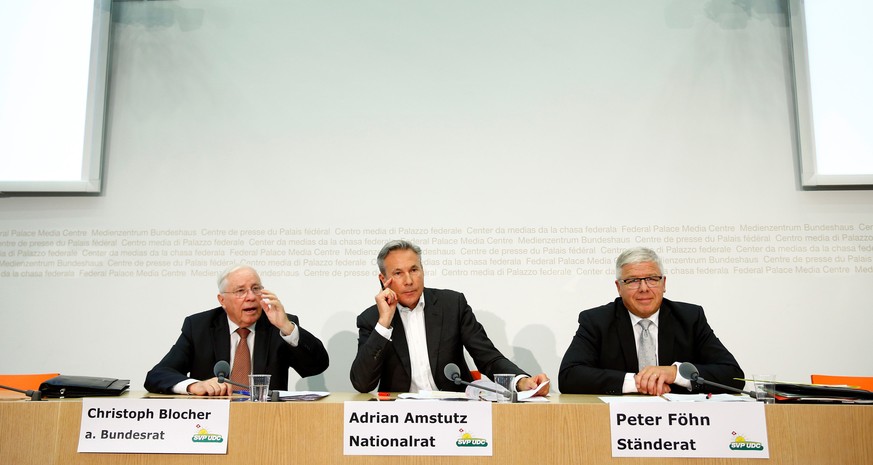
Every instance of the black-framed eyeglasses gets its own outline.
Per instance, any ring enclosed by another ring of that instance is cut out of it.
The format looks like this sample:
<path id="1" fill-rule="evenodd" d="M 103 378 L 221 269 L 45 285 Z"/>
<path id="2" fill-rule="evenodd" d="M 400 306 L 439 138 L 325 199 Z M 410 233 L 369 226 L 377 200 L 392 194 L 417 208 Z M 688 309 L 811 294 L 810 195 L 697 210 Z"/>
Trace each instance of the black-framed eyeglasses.
<path id="1" fill-rule="evenodd" d="M 643 281 L 650 288 L 658 286 L 664 278 L 664 276 L 647 276 L 649 277 L 634 278 L 622 279 L 618 281 L 630 289 L 638 289 Z"/>
<path id="2" fill-rule="evenodd" d="M 245 298 L 248 294 L 250 292 L 257 297 L 262 295 L 264 288 L 261 286 L 253 286 L 249 289 L 239 289 L 232 291 L 221 292 L 224 294 L 229 294 L 233 295 L 236 299 L 241 299 Z"/>

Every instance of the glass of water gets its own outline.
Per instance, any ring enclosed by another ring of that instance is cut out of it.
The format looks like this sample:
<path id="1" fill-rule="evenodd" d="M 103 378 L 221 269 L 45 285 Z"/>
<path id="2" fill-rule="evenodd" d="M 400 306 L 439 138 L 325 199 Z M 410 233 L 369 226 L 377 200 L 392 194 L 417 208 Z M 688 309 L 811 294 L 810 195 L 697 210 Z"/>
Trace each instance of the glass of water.
<path id="1" fill-rule="evenodd" d="M 249 378 L 251 388 L 250 395 L 250 400 L 254 402 L 267 402 L 269 398 L 269 388 L 271 376 L 270 374 L 251 374 Z"/>

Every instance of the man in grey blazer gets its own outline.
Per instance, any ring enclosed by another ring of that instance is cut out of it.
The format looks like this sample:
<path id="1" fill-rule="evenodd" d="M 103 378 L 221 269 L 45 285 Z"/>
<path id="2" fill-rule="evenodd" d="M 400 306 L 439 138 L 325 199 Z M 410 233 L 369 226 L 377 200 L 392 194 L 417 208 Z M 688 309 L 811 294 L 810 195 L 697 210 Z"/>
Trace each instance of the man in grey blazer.
<path id="1" fill-rule="evenodd" d="M 660 395 L 669 392 L 718 392 L 716 388 L 692 386 L 692 382 L 678 374 L 678 365 L 682 362 L 694 363 L 703 379 L 742 389 L 744 373 L 734 357 L 718 339 L 706 320 L 702 306 L 672 301 L 662 298 L 667 286 L 660 259 L 654 251 L 642 247 L 625 250 L 616 261 L 616 287 L 620 297 L 608 304 L 581 312 L 578 319 L 579 327 L 561 363 L 559 374 L 559 386 L 562 393 L 605 394 L 616 395 L 626 393 Z"/>
<path id="2" fill-rule="evenodd" d="M 493 345 L 482 326 L 476 319 L 463 294 L 454 291 L 425 288 L 420 247 L 403 240 L 386 243 L 377 258 L 383 290 L 375 296 L 376 304 L 361 313 L 357 320 L 359 335 L 357 355 L 350 370 L 350 378 L 353 385 L 359 392 L 370 392 L 378 387 L 379 391 L 396 392 L 417 392 L 423 390 L 459 391 L 465 389 L 444 377 L 444 367 L 451 362 L 459 366 L 462 379 L 472 382 L 472 376 L 464 358 L 462 349 L 466 348 L 480 372 L 492 379 L 494 374 L 517 374 L 513 384 L 517 391 L 531 390 L 549 378 L 544 374 L 530 376 L 501 354 Z M 550 389 L 547 383 L 536 395 L 546 395 Z"/>

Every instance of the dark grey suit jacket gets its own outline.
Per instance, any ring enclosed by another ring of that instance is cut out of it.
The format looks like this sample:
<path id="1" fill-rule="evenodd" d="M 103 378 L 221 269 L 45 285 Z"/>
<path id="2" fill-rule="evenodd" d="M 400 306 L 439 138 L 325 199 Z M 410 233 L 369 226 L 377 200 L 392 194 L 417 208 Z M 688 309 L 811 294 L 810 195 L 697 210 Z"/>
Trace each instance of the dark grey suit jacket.
<path id="1" fill-rule="evenodd" d="M 216 361 L 230 361 L 230 333 L 226 311 L 221 307 L 185 317 L 179 338 L 167 354 L 147 375 L 144 385 L 149 392 L 171 394 L 174 385 L 189 378 L 204 380 L 215 376 L 213 371 Z M 288 390 L 288 367 L 294 368 L 302 377 L 320 374 L 328 367 L 329 357 L 321 341 L 299 325 L 297 316 L 288 314 L 289 319 L 299 328 L 300 336 L 298 346 L 293 347 L 283 340 L 278 329 L 270 323 L 263 312 L 255 327 L 255 346 L 253 350 L 252 373 L 271 374 L 270 389 Z"/>
<path id="2" fill-rule="evenodd" d="M 617 298 L 613 303 L 581 312 L 578 319 L 579 327 L 563 358 L 559 373 L 559 385 L 561 393 L 604 394 L 617 395 L 622 394 L 622 387 L 626 373 L 637 373 L 639 369 L 633 329 L 628 311 L 621 298 Z M 745 383 L 733 378 L 743 378 L 744 374 L 733 355 L 724 347 L 708 324 L 702 308 L 696 305 L 664 299 L 659 312 L 658 339 L 658 363 L 663 366 L 670 365 L 675 362 L 692 362 L 704 379 L 741 389 Z M 699 388 L 695 387 L 693 392 L 722 392 L 718 389 L 709 387 Z M 686 388 L 674 385 L 670 389 L 674 392 L 687 392 Z"/>
<path id="3" fill-rule="evenodd" d="M 432 374 L 439 390 L 452 391 L 464 391 L 465 385 L 456 385 L 444 376 L 444 367 L 449 363 L 456 363 L 460 369 L 462 378 L 471 383 L 472 377 L 463 355 L 463 348 L 466 348 L 480 372 L 492 379 L 494 373 L 524 374 L 525 372 L 501 354 L 493 345 L 482 326 L 476 319 L 463 294 L 454 291 L 424 288 L 426 341 Z M 411 364 L 407 341 L 399 310 L 395 312 L 392 323 L 392 340 L 386 339 L 374 330 L 379 316 L 375 304 L 361 313 L 357 319 L 359 335 L 357 355 L 351 367 L 350 378 L 353 385 L 359 392 L 370 392 L 378 387 L 379 391 L 394 392 L 408 392 L 411 385 Z"/>

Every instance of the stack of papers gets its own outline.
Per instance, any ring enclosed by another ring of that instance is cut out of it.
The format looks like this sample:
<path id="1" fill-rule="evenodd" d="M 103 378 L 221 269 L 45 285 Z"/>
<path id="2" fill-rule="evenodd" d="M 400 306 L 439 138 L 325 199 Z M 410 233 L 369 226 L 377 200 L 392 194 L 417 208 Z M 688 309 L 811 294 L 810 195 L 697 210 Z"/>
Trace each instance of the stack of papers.
<path id="1" fill-rule="evenodd" d="M 873 404 L 873 391 L 844 386 L 818 385 L 799 383 L 776 382 L 773 387 L 776 403 L 831 403 L 854 404 Z M 723 394 L 684 394 L 668 393 L 659 397 L 653 396 L 621 396 L 599 397 L 604 403 L 658 402 L 668 401 L 673 402 L 753 402 L 757 400 L 747 395 Z"/>
<path id="2" fill-rule="evenodd" d="M 503 389 L 502 387 L 484 378 L 476 381 L 472 385 L 468 385 L 465 392 L 441 391 L 420 391 L 416 393 L 403 393 L 398 395 L 398 400 L 445 400 L 498 401 L 498 394 L 488 390 L 480 389 L 477 386 L 489 387 L 495 389 Z M 516 393 L 518 402 L 548 402 L 548 398 L 540 396 L 535 398 L 534 394 L 540 390 L 543 386 L 547 385 L 550 381 L 545 381 L 534 389 Z"/>
<path id="3" fill-rule="evenodd" d="M 809 384 L 783 383 L 777 382 L 774 386 L 775 399 L 777 403 L 840 403 L 863 404 L 873 404 L 873 392 L 867 390 L 842 386 L 815 385 Z"/>
<path id="4" fill-rule="evenodd" d="M 685 394 L 667 393 L 662 396 L 667 400 L 673 402 L 755 402 L 755 399 L 747 395 L 725 394 Z"/>
<path id="5" fill-rule="evenodd" d="M 398 399 L 409 400 L 467 400 L 467 396 L 463 392 L 441 391 L 420 391 L 416 393 L 402 393 L 397 396 Z"/>
<path id="6" fill-rule="evenodd" d="M 281 391 L 273 391 L 278 392 L 279 400 L 282 401 L 314 401 L 328 396 L 331 393 L 320 391 Z"/>
<path id="7" fill-rule="evenodd" d="M 506 389 L 490 380 L 484 376 L 479 380 L 475 381 L 470 385 L 468 385 L 465 391 L 467 397 L 471 399 L 475 399 L 495 402 L 500 400 L 500 395 L 494 392 L 477 388 L 477 386 L 489 387 L 493 389 L 502 390 Z M 547 397 L 536 397 L 533 395 L 550 382 L 548 379 L 535 388 L 530 390 L 517 392 L 517 402 L 548 402 Z"/>
<path id="8" fill-rule="evenodd" d="M 684 394 L 668 393 L 661 396 L 630 395 L 622 396 L 599 397 L 603 402 L 608 403 L 662 402 L 755 402 L 756 400 L 746 395 L 724 394 Z"/>

